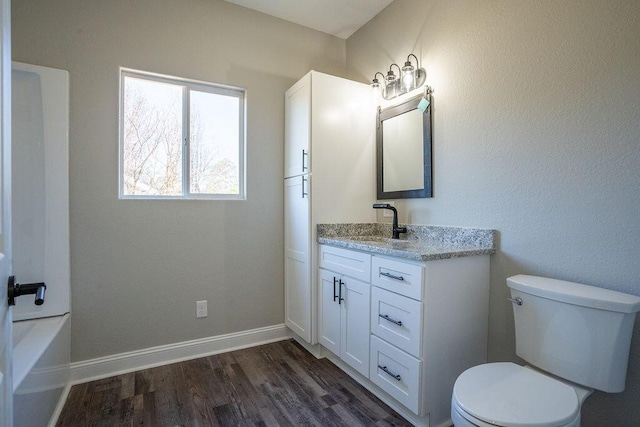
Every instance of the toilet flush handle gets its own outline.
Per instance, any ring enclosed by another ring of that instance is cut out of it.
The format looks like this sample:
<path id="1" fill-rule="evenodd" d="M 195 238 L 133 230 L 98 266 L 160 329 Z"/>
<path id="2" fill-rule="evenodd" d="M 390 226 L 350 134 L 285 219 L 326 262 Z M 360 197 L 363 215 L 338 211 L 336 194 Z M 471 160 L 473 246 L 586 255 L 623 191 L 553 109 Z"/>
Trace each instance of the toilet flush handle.
<path id="1" fill-rule="evenodd" d="M 521 306 L 523 305 L 523 301 L 522 298 L 518 297 L 514 298 L 506 298 L 513 303 L 514 303 L 519 306 Z"/>

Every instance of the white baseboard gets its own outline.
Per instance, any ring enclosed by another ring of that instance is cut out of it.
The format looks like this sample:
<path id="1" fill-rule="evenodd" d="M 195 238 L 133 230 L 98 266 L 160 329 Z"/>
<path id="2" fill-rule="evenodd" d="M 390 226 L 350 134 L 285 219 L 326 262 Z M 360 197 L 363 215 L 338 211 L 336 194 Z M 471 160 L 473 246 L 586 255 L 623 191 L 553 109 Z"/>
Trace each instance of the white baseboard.
<path id="1" fill-rule="evenodd" d="M 291 331 L 283 324 L 256 329 L 154 347 L 87 360 L 71 363 L 71 384 L 77 384 L 140 370 L 182 361 L 226 352 L 287 339 L 291 337 Z"/>

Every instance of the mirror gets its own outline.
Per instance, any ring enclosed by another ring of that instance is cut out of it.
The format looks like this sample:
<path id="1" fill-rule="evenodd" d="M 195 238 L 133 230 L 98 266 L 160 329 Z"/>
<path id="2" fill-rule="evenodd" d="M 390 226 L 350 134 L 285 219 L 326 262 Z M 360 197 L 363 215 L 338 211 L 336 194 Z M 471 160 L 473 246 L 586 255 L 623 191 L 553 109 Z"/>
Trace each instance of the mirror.
<path id="1" fill-rule="evenodd" d="M 424 111 L 418 107 L 424 96 L 420 95 L 396 106 L 378 110 L 377 131 L 377 199 L 421 198 L 432 197 L 431 131 L 431 107 L 430 103 Z"/>

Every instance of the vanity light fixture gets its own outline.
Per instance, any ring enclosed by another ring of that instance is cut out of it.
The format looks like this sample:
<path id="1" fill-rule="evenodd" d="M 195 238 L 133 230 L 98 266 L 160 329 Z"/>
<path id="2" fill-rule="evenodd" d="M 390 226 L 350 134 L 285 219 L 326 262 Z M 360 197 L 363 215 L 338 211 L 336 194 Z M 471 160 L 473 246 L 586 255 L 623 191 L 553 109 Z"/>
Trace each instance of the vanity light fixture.
<path id="1" fill-rule="evenodd" d="M 426 72 L 424 68 L 420 68 L 418 59 L 414 54 L 410 54 L 404 64 L 402 68 L 393 62 L 390 66 L 386 76 L 377 71 L 371 85 L 374 91 L 381 94 L 384 99 L 389 100 L 415 89 L 423 85 L 426 79 Z M 378 73 L 384 77 L 384 84 L 383 86 L 377 78 Z M 398 68 L 399 78 L 397 78 L 393 70 L 394 66 Z M 415 58 L 416 66 L 412 65 L 411 57 Z"/>

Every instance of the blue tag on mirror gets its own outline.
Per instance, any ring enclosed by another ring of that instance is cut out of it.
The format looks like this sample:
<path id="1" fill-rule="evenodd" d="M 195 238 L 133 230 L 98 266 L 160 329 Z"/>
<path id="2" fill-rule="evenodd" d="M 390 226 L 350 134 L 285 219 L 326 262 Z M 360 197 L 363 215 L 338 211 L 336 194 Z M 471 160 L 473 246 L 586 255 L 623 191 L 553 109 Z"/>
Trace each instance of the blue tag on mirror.
<path id="1" fill-rule="evenodd" d="M 425 113 L 430 104 L 429 100 L 425 99 L 427 98 L 422 98 L 419 103 L 417 107 L 418 109 L 424 113 Z"/>

